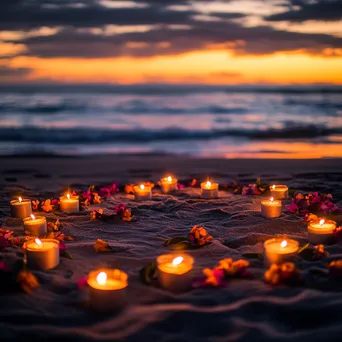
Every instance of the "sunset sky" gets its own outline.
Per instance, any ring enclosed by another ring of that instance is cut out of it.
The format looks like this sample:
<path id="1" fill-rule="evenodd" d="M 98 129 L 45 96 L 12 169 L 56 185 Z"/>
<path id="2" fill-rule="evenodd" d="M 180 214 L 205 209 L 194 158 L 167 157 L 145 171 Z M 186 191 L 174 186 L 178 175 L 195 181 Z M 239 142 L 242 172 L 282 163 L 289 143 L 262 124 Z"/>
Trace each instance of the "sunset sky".
<path id="1" fill-rule="evenodd" d="M 0 84 L 25 83 L 109 83 L 118 84 L 144 83 L 259 84 L 275 83 L 284 84 L 342 84 L 342 0 L 228 0 L 214 1 L 158 0 L 0 0 Z"/>

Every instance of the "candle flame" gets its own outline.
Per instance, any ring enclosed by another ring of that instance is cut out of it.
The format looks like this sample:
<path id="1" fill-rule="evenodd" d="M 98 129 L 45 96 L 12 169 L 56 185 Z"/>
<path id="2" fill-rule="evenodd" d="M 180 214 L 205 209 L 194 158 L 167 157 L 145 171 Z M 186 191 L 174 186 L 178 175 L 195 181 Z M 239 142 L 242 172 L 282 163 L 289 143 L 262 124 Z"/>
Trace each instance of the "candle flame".
<path id="1" fill-rule="evenodd" d="M 167 178 L 168 182 L 170 182 L 171 183 L 172 181 L 172 177 L 170 176 L 168 177 Z"/>
<path id="2" fill-rule="evenodd" d="M 68 200 L 69 198 L 70 200 L 70 194 L 69 193 L 66 195 Z"/>
<path id="3" fill-rule="evenodd" d="M 36 217 L 32 214 L 30 215 L 32 219 L 33 221 L 35 218 Z"/>
<path id="4" fill-rule="evenodd" d="M 37 238 L 36 237 L 35 242 L 38 246 L 41 246 L 42 244 L 41 240 Z"/>
<path id="5" fill-rule="evenodd" d="M 145 189 L 145 185 L 143 184 L 141 184 L 140 187 L 143 191 Z"/>
<path id="6" fill-rule="evenodd" d="M 20 204 L 22 201 L 22 197 L 19 197 L 18 200 Z"/>
<path id="7" fill-rule="evenodd" d="M 276 187 L 274 184 L 272 187 L 273 191 Z"/>
<path id="8" fill-rule="evenodd" d="M 274 198 L 272 196 L 270 199 L 271 204 L 274 200 Z"/>
<path id="9" fill-rule="evenodd" d="M 282 247 L 280 248 L 285 248 L 288 244 L 286 240 L 283 240 L 280 245 Z"/>
<path id="10" fill-rule="evenodd" d="M 321 227 L 325 222 L 325 220 L 323 219 L 321 219 L 319 223 Z"/>
<path id="11" fill-rule="evenodd" d="M 183 262 L 184 258 L 182 257 L 175 257 L 177 258 L 173 259 L 172 264 L 173 266 L 177 266 Z"/>
<path id="12" fill-rule="evenodd" d="M 206 187 L 210 188 L 211 186 L 211 182 L 209 181 L 206 182 Z"/>
<path id="13" fill-rule="evenodd" d="M 107 281 L 107 274 L 104 272 L 100 272 L 97 276 L 96 281 L 97 279 L 97 282 L 101 285 L 105 285 Z"/>

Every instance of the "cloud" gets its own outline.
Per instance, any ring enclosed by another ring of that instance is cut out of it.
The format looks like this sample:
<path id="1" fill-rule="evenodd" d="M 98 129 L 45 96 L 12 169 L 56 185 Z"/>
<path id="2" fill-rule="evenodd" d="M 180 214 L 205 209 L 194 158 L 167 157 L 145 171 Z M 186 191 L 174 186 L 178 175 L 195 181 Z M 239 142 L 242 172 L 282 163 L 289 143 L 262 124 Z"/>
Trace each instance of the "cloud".
<path id="1" fill-rule="evenodd" d="M 216 45 L 223 45 L 228 50 L 238 55 L 250 54 L 257 55 L 271 54 L 278 52 L 305 51 L 312 54 L 324 54 L 326 49 L 342 49 L 342 38 L 332 36 L 324 34 L 312 34 L 292 32 L 272 28 L 268 26 L 246 27 L 238 23 L 229 20 L 215 22 L 215 23 L 192 20 L 190 27 L 173 29 L 168 26 L 158 25 L 153 29 L 141 32 L 128 32 L 120 34 L 108 35 L 94 34 L 88 31 L 79 31 L 69 28 L 59 31 L 55 35 L 30 37 L 11 42 L 17 44 L 24 44 L 27 48 L 26 55 L 48 58 L 56 57 L 93 58 L 128 56 L 137 57 L 148 57 L 162 55 L 174 55 L 209 48 Z"/>
<path id="2" fill-rule="evenodd" d="M 0 29 L 5 30 L 26 30 L 38 28 L 44 26 L 52 27 L 61 26 L 67 26 L 79 28 L 86 27 L 100 27 L 108 24 L 123 25 L 139 25 L 162 24 L 186 24 L 196 12 L 192 11 L 177 11 L 169 9 L 164 6 L 128 7 L 115 7 L 113 8 L 102 5 L 100 1 L 92 0 L 82 0 L 78 2 L 79 6 L 75 6 L 75 2 L 70 0 L 45 0 L 32 2 L 24 0 L 2 0 L 0 6 Z"/>
<path id="3" fill-rule="evenodd" d="M 31 72 L 32 70 L 29 68 L 12 68 L 5 66 L 0 66 L 0 77 L 18 77 L 25 76 Z"/>
<path id="4" fill-rule="evenodd" d="M 265 19 L 269 21 L 282 21 L 299 22 L 303 22 L 311 20 L 324 21 L 338 21 L 342 19 L 342 0 L 319 0 L 315 1 L 305 0 L 290 0 L 289 10 L 284 12 L 267 16 Z"/>
<path id="5" fill-rule="evenodd" d="M 76 4 L 71 0 L 42 0 L 38 1 L 16 0 L 1 0 L 0 9 L 0 30 L 34 30 L 38 32 L 42 27 L 59 28 L 47 35 L 26 35 L 21 39 L 5 40 L 9 44 L 23 48 L 16 54 L 49 58 L 59 57 L 82 58 L 105 58 L 125 56 L 138 57 L 145 57 L 180 54 L 195 51 L 220 47 L 237 55 L 265 55 L 280 52 L 290 52 L 297 51 L 334 57 L 340 55 L 337 51 L 342 48 L 342 38 L 324 34 L 292 32 L 264 25 L 254 26 L 246 26 L 236 20 L 247 16 L 242 13 L 230 13 L 218 10 L 219 6 L 215 6 L 215 11 L 205 13 L 195 10 L 192 1 L 184 0 L 124 0 L 120 1 L 102 0 L 78 0 Z M 321 15 L 336 12 L 340 5 L 338 1 L 323 0 L 314 2 L 307 0 L 288 0 L 289 11 L 267 17 L 268 20 L 280 20 L 275 18 L 286 14 L 307 12 L 316 13 L 323 3 L 329 10 L 322 11 Z M 116 26 L 124 29 L 110 31 L 106 29 Z M 133 30 L 134 27 L 144 27 L 147 29 Z M 226 4 L 234 0 L 220 0 Z M 176 6 L 181 6 L 183 10 L 175 10 Z M 205 0 L 199 0 L 198 2 L 209 3 Z M 278 0 L 272 0 L 273 5 Z M 131 31 L 125 29 L 130 27 Z"/>

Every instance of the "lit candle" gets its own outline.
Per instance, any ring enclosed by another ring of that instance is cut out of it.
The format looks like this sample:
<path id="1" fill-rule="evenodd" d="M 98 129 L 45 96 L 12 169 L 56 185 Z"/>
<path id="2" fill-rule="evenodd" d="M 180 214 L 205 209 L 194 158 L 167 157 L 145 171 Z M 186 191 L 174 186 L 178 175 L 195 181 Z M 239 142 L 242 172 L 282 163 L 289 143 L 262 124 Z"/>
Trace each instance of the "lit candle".
<path id="1" fill-rule="evenodd" d="M 163 193 L 168 193 L 177 190 L 177 186 L 178 180 L 177 178 L 174 178 L 170 176 L 169 176 L 161 179 L 161 189 Z"/>
<path id="2" fill-rule="evenodd" d="M 327 220 L 321 219 L 316 221 L 308 223 L 308 239 L 310 243 L 314 245 L 321 244 L 328 244 L 333 242 L 333 233 L 336 228 L 336 222 L 331 220 Z"/>
<path id="3" fill-rule="evenodd" d="M 214 183 L 208 180 L 209 181 L 203 182 L 201 184 L 201 197 L 207 199 L 211 199 L 220 197 L 219 196 L 218 189 L 219 185 L 218 183 Z"/>
<path id="4" fill-rule="evenodd" d="M 159 282 L 162 287 L 170 291 L 175 292 L 182 292 L 186 291 L 190 289 L 192 285 L 192 271 L 194 260 L 190 255 L 185 254 L 179 255 L 170 254 L 160 255 L 157 259 L 158 275 Z"/>
<path id="5" fill-rule="evenodd" d="M 152 196 L 152 190 L 150 186 L 147 186 L 143 184 L 142 184 L 138 186 L 134 186 L 134 188 L 135 200 L 138 201 L 150 200 Z"/>
<path id="6" fill-rule="evenodd" d="M 288 198 L 288 187 L 285 185 L 272 185 L 271 187 L 270 185 L 270 190 L 271 196 L 275 199 L 284 199 Z"/>
<path id="7" fill-rule="evenodd" d="M 280 216 L 281 216 L 282 208 L 282 202 L 279 200 L 274 200 L 274 198 L 272 196 L 269 200 L 265 200 L 261 201 L 261 215 L 266 218 L 276 218 Z"/>
<path id="8" fill-rule="evenodd" d="M 128 277 L 126 273 L 117 269 L 103 269 L 90 272 L 87 282 L 89 286 L 88 291 L 87 303 L 90 308 L 95 311 L 104 312 L 114 310 L 120 308 L 125 305 L 126 299 L 126 289 L 128 285 Z"/>
<path id="9" fill-rule="evenodd" d="M 299 243 L 296 241 L 291 239 L 277 238 L 273 238 L 268 240 L 264 244 L 264 248 L 265 264 L 268 265 L 275 263 L 276 264 L 280 264 L 292 260 L 297 253 L 299 248 Z"/>
<path id="10" fill-rule="evenodd" d="M 16 218 L 20 218 L 23 219 L 30 216 L 32 214 L 31 201 L 28 199 L 22 199 L 22 197 L 20 197 L 16 200 L 12 200 L 10 203 L 11 209 L 11 216 Z"/>
<path id="11" fill-rule="evenodd" d="M 62 196 L 60 199 L 60 211 L 63 212 L 68 213 L 79 212 L 79 197 L 77 196 L 72 196 L 68 193 L 66 196 Z"/>
<path id="12" fill-rule="evenodd" d="M 47 225 L 46 218 L 42 216 L 34 216 L 32 213 L 31 216 L 26 218 L 23 220 L 24 226 L 24 231 L 28 233 L 33 236 L 38 236 L 36 237 L 44 236 L 47 232 Z"/>
<path id="13" fill-rule="evenodd" d="M 26 242 L 26 251 L 27 265 L 32 268 L 43 270 L 47 270 L 52 269 L 59 265 L 60 260 L 59 255 L 59 241 L 54 239 L 41 239 L 35 238 L 37 239 Z"/>

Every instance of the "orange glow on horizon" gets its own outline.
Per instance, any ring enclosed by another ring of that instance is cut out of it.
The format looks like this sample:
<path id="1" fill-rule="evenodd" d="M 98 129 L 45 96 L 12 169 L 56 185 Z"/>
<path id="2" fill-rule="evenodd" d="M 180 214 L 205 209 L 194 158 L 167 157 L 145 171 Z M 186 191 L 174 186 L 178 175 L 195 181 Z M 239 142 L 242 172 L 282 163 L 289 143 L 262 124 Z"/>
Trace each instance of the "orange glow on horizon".
<path id="1" fill-rule="evenodd" d="M 49 79 L 53 81 L 71 83 L 114 83 L 125 84 L 144 83 L 225 84 L 263 83 L 286 84 L 302 84 L 319 83 L 342 84 L 342 57 L 322 57 L 307 55 L 302 52 L 287 54 L 278 54 L 263 56 L 235 56 L 224 50 L 210 50 L 206 51 L 197 51 L 175 56 L 161 56 L 145 58 L 136 58 L 128 57 L 93 59 L 81 59 L 59 58 L 43 59 L 35 57 L 14 57 L 7 66 L 14 68 L 32 68 L 32 73 L 26 76 L 27 80 Z"/>

